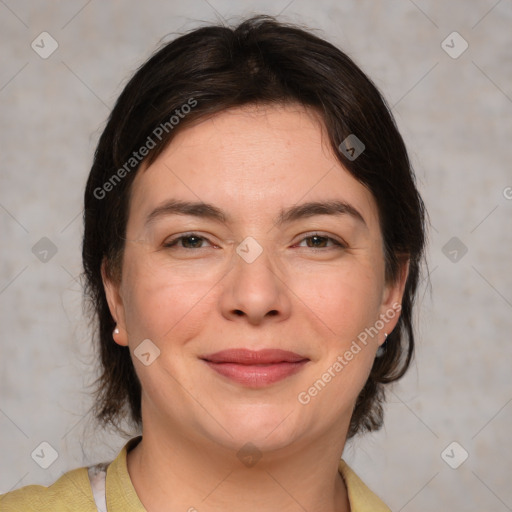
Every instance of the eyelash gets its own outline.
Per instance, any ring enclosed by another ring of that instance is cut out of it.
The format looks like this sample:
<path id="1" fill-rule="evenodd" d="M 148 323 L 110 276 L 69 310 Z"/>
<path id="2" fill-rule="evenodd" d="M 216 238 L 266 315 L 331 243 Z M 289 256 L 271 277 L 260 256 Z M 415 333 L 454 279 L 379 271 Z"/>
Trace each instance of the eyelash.
<path id="1" fill-rule="evenodd" d="M 186 233 L 188 234 L 181 235 L 163 244 L 164 248 L 172 248 L 176 246 L 180 240 L 182 240 L 190 238 L 198 238 L 202 240 L 208 240 L 207 238 L 202 236 L 195 233 Z M 182 247 L 178 247 L 181 249 L 187 249 L 189 248 Z M 198 249 L 203 248 L 202 246 Z"/>
<path id="2" fill-rule="evenodd" d="M 329 247 L 318 247 L 315 249 L 343 248 L 347 248 L 347 245 L 343 242 L 339 241 L 332 237 L 318 233 L 312 233 L 302 238 L 299 243 L 301 243 L 306 240 L 316 237 L 329 241 L 333 243 L 333 245 Z M 164 243 L 163 247 L 168 249 L 172 248 L 176 248 L 180 240 L 192 238 L 197 238 L 201 240 L 209 242 L 207 238 L 196 233 L 191 232 L 180 236 L 173 239 L 168 242 Z M 180 249 L 186 249 L 190 250 L 197 249 L 201 249 L 205 247 L 194 248 L 178 247 Z M 310 247 L 314 249 L 314 247 Z"/>

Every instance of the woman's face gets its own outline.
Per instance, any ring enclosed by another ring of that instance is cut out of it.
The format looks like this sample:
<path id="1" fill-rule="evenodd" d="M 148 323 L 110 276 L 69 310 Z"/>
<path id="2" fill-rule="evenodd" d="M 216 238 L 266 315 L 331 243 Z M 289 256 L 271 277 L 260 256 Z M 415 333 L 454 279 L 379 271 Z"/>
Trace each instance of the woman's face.
<path id="1" fill-rule="evenodd" d="M 143 426 L 216 443 L 238 450 L 248 442 L 263 450 L 295 446 L 333 434 L 339 439 L 347 429 L 355 401 L 366 380 L 379 345 L 396 324 L 404 279 L 394 284 L 387 283 L 378 213 L 372 194 L 346 171 L 328 148 L 328 141 L 317 116 L 299 107 L 252 107 L 229 110 L 181 131 L 152 165 L 139 171 L 133 183 L 121 280 L 117 285 L 105 279 L 110 308 L 121 332 L 114 338 L 120 345 L 128 345 L 142 386 Z"/>

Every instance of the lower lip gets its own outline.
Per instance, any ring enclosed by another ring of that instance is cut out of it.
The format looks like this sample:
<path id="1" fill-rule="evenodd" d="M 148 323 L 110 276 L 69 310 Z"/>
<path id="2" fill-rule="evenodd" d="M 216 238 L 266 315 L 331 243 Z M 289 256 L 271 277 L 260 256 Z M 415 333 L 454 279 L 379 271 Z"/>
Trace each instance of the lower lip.
<path id="1" fill-rule="evenodd" d="M 308 361 L 307 360 L 296 362 L 286 362 L 264 365 L 245 365 L 234 363 L 216 363 L 205 361 L 213 370 L 222 375 L 241 384 L 251 387 L 261 387 L 269 385 L 284 379 L 299 372 Z"/>

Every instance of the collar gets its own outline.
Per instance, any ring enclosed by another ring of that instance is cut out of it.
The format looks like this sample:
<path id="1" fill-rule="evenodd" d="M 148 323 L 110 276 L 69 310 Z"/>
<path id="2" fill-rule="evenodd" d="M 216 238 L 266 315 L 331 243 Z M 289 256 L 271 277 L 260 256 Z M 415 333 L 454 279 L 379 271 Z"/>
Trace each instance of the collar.
<path id="1" fill-rule="evenodd" d="M 146 512 L 135 491 L 127 469 L 127 453 L 141 441 L 141 435 L 127 442 L 116 458 L 108 467 L 106 478 L 107 511 L 112 512 Z M 389 508 L 369 489 L 343 459 L 340 459 L 338 470 L 345 482 L 347 488 L 351 512 L 392 512 Z"/>

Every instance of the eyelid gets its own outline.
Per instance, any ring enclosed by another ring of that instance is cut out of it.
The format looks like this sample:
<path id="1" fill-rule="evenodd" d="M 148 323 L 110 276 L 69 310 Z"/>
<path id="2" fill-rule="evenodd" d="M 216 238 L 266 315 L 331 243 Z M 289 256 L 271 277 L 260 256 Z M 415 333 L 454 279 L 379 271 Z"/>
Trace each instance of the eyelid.
<path id="1" fill-rule="evenodd" d="M 334 248 L 339 247 L 344 248 L 348 248 L 348 244 L 342 239 L 329 234 L 316 231 L 301 234 L 298 242 L 293 245 L 297 245 L 301 243 L 305 240 L 312 237 L 317 236 L 320 238 L 324 238 L 333 243 L 329 248 Z M 179 242 L 179 241 L 183 239 L 195 237 L 207 242 L 212 246 L 217 246 L 217 244 L 213 243 L 208 237 L 192 231 L 193 232 L 187 232 L 175 235 L 170 240 L 166 239 L 162 245 L 165 248 L 175 247 Z M 192 250 L 203 249 L 206 247 L 192 248 L 178 247 L 187 250 Z M 318 249 L 328 249 L 326 248 L 315 248 Z"/>
<path id="2" fill-rule="evenodd" d="M 312 237 L 317 236 L 321 238 L 325 238 L 333 242 L 335 244 L 330 248 L 337 247 L 348 248 L 348 244 L 344 240 L 339 237 L 335 237 L 335 236 L 317 231 L 315 231 L 308 233 L 304 233 L 300 235 L 300 239 L 298 243 L 300 243 L 307 239 Z M 317 249 L 322 249 L 321 247 Z M 296 245 L 298 244 L 293 244 Z"/>
<path id="3" fill-rule="evenodd" d="M 188 238 L 196 237 L 201 239 L 207 242 L 212 246 L 217 246 L 209 238 L 196 232 L 185 232 L 187 233 L 182 233 L 172 237 L 171 239 L 167 239 L 163 242 L 162 247 L 167 248 L 174 247 L 180 240 Z M 183 247 L 178 247 L 186 250 L 194 250 Z M 202 249 L 205 247 L 200 247 L 196 249 Z"/>

